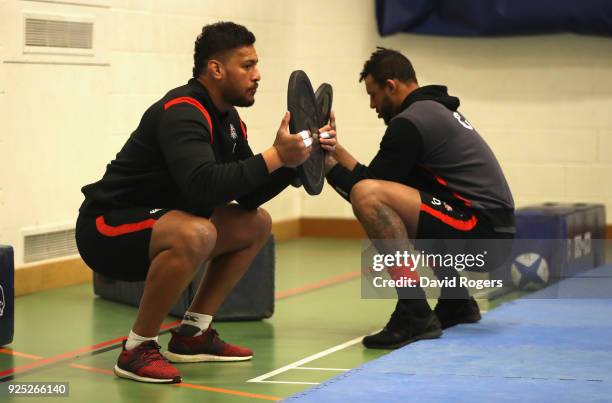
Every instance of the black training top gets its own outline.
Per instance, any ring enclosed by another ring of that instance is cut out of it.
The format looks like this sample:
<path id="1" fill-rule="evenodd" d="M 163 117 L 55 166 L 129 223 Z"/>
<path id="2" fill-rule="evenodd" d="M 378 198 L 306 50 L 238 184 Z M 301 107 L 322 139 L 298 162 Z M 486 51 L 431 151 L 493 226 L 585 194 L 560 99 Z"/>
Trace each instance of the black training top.
<path id="1" fill-rule="evenodd" d="M 147 109 L 136 129 L 113 161 L 109 163 L 101 180 L 81 188 L 86 198 L 80 209 L 81 213 L 100 214 L 109 209 L 138 207 L 179 209 L 199 215 L 209 217 L 215 207 L 237 200 L 242 207 L 252 209 L 276 196 L 289 184 L 295 174 L 294 170 L 281 168 L 270 175 L 261 153 L 255 156 L 248 145 L 246 128 L 235 108 L 223 113 L 215 107 L 205 87 L 194 78 L 185 85 L 171 90 L 160 100 Z"/>
<path id="2" fill-rule="evenodd" d="M 445 86 L 425 86 L 413 91 L 402 103 L 400 112 L 391 120 L 380 144 L 380 149 L 368 167 L 358 163 L 352 172 L 338 164 L 327 174 L 328 181 L 347 200 L 353 185 L 359 181 L 367 178 L 388 180 L 404 184 L 431 194 L 444 200 L 458 202 L 488 218 L 495 230 L 499 232 L 514 232 L 514 203 L 511 192 L 501 168 L 491 149 L 470 123 L 457 110 L 460 103 L 458 98 L 449 96 Z"/>

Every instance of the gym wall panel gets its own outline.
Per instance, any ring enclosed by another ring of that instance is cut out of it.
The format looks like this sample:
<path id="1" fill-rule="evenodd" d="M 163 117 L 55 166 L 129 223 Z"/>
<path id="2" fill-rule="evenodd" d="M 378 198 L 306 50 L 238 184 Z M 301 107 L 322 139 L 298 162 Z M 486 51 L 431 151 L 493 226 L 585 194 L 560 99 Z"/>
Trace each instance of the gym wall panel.
<path id="1" fill-rule="evenodd" d="M 6 59 L 6 46 L 5 42 L 7 39 L 6 29 L 8 16 L 6 12 L 7 4 L 7 0 L 0 0 L 0 244 L 8 244 L 8 239 L 6 231 L 6 217 L 8 213 L 5 207 L 5 189 L 9 174 L 7 167 L 1 162 L 5 160 L 8 151 L 6 145 L 5 140 L 8 135 L 6 128 L 6 123 L 8 119 L 5 108 L 7 100 L 6 93 L 6 84 L 4 60 Z"/>
<path id="2" fill-rule="evenodd" d="M 345 212 L 345 207 L 350 205 L 347 201 L 339 196 L 332 187 L 326 185 L 321 194 L 313 197 L 304 192 L 300 195 L 302 210 L 308 210 L 311 217 L 323 218 L 346 217 L 351 217 L 352 215 L 351 211 Z M 327 200 L 327 203 L 322 203 L 317 200 L 319 198 Z"/>
<path id="3" fill-rule="evenodd" d="M 421 85 L 441 83 L 448 86 L 450 93 L 459 96 L 462 101 L 461 110 L 492 147 L 507 175 L 518 205 L 552 200 L 604 202 L 611 210 L 612 199 L 602 187 L 611 188 L 612 178 L 611 150 L 612 136 L 612 50 L 612 39 L 568 34 L 504 38 L 457 38 L 402 34 L 380 39 L 376 33 L 370 6 L 353 4 L 343 10 L 342 21 L 354 20 L 352 41 L 342 44 L 352 50 L 347 56 L 334 61 L 331 76 L 341 78 L 329 81 L 341 92 L 334 100 L 334 107 L 338 113 L 339 139 L 359 161 L 368 163 L 384 131 L 384 127 L 369 108 L 363 84 L 356 84 L 359 71 L 377 44 L 402 51 L 412 60 Z M 336 206 L 331 200 L 339 196 L 325 191 L 320 198 L 308 199 L 308 204 L 302 204 L 302 212 L 305 217 L 328 216 L 325 205 Z M 319 8 L 319 14 L 325 14 L 332 8 L 322 1 L 314 1 L 305 7 Z M 591 169 L 598 174 L 598 179 L 578 179 Z M 343 32 L 331 26 L 328 40 L 335 44 L 336 33 Z M 315 55 L 318 44 L 302 41 Z M 352 129 L 360 131 L 359 141 L 353 140 L 354 133 Z"/>
<path id="4" fill-rule="evenodd" d="M 290 186 L 273 200 L 263 205 L 266 210 L 272 217 L 274 222 L 277 222 L 291 220 L 297 220 L 301 213 L 301 204 L 300 196 L 303 191 L 302 189 L 296 189 Z"/>
<path id="5" fill-rule="evenodd" d="M 110 94 L 112 101 L 108 111 L 112 117 L 109 127 L 109 134 L 113 136 L 119 136 L 123 137 L 123 142 L 125 142 L 131 133 L 137 126 L 143 112 L 142 105 L 151 104 L 155 96 L 152 94 L 147 95 L 131 94 Z M 115 153 L 119 151 L 115 149 Z"/>
<path id="6" fill-rule="evenodd" d="M 609 178 L 610 172 L 610 165 L 595 163 L 588 165 L 569 165 L 566 177 L 566 190 L 568 198 L 582 198 L 586 195 L 596 198 L 612 200 L 612 182 Z"/>
<path id="7" fill-rule="evenodd" d="M 599 94 L 585 94 L 577 92 L 563 102 L 553 103 L 551 106 L 554 116 L 549 127 L 552 129 L 569 127 L 577 129 L 578 136 L 582 136 L 583 132 L 578 129 L 583 129 L 586 131 L 595 132 L 604 127 L 612 127 L 612 118 L 609 107 L 612 106 L 612 102 Z M 583 74 L 589 74 L 588 71 Z M 612 89 L 609 93 L 612 94 Z"/>
<path id="8" fill-rule="evenodd" d="M 0 244 L 7 244 L 8 240 L 6 232 L 6 217 L 8 216 L 8 212 L 5 206 L 6 204 L 5 199 L 6 193 L 5 188 L 10 174 L 6 168 L 5 170 L 5 164 L 1 162 L 5 160 L 8 151 L 5 144 L 4 138 L 5 136 L 0 135 Z M 3 113 L 6 98 L 4 94 L 0 94 L 0 122 L 5 122 L 6 118 L 4 111 Z M 0 123 L 0 133 L 4 132 L 4 126 Z"/>
<path id="9" fill-rule="evenodd" d="M 140 11 L 131 11 L 112 9 L 111 16 L 114 28 L 110 34 L 111 51 L 116 52 L 120 51 L 137 53 L 154 52 L 156 44 L 153 40 L 154 36 L 154 18 L 150 12 Z M 133 35 L 138 31 L 139 35 Z M 177 52 L 176 48 L 173 53 Z"/>
<path id="10" fill-rule="evenodd" d="M 528 129 L 513 133 L 496 127 L 484 131 L 482 136 L 494 150 L 499 161 L 505 163 L 518 163 L 526 161 L 533 163 L 591 163 L 597 160 L 598 150 L 598 137 L 594 132 L 586 131 L 584 135 L 576 136 L 576 129 L 560 129 L 553 132 L 543 129 L 534 130 Z M 549 145 L 546 147 L 534 147 L 522 146 L 518 147 L 515 145 L 529 144 L 536 137 Z"/>
<path id="11" fill-rule="evenodd" d="M 3 134 L 0 157 L 0 186 L 3 190 L 0 212 L 0 231 L 3 242 L 15 246 L 15 258 L 17 266 L 23 262 L 23 243 L 24 229 L 72 225 L 79 202 L 78 190 L 83 181 L 82 174 L 87 172 L 89 160 L 83 146 L 98 131 L 102 132 L 108 120 L 107 108 L 105 70 L 108 66 L 105 26 L 108 8 L 104 1 L 90 1 L 94 8 L 48 2 L 30 2 L 13 0 L 1 2 L 0 24 L 7 46 L 3 46 L 1 71 L 2 95 L 0 130 Z M 93 49 L 84 53 L 58 52 L 56 48 L 38 54 L 24 47 L 23 34 L 24 17 L 34 15 L 56 20 L 87 20 L 93 23 Z"/>
<path id="12" fill-rule="evenodd" d="M 566 194 L 565 183 L 565 178 L 567 173 L 567 169 L 554 164 L 516 163 L 504 163 L 503 167 L 508 183 L 514 194 L 522 198 L 527 198 L 531 200 L 536 200 L 543 195 L 545 200 L 562 200 Z"/>
<path id="13" fill-rule="evenodd" d="M 5 194 L 4 187 L 5 187 L 8 173 L 1 162 L 4 160 L 7 151 L 4 141 L 7 134 L 4 125 L 7 119 L 5 111 L 5 104 L 6 100 L 5 91 L 5 83 L 4 66 L 3 62 L 5 58 L 5 46 L 4 42 L 6 39 L 5 26 L 6 28 L 6 11 L 6 0 L 0 0 L 0 244 L 6 244 L 7 242 L 3 227 L 4 217 L 6 215 L 4 205 Z"/>
<path id="14" fill-rule="evenodd" d="M 101 167 L 92 163 L 103 148 L 98 139 L 106 132 L 109 122 L 107 84 L 104 67 L 49 65 L 24 65 L 6 65 L 8 81 L 7 93 L 11 100 L 6 107 L 7 113 L 11 118 L 8 123 L 11 136 L 6 140 L 7 149 L 12 150 L 4 163 L 12 170 L 6 186 L 6 204 L 9 226 L 21 228 L 42 226 L 55 223 L 74 222 L 76 212 L 80 203 L 80 188 L 84 182 L 101 171 Z M 21 262 L 23 250 L 16 247 L 16 261 Z M 20 234 L 17 240 L 10 240 L 12 245 L 20 245 L 22 238 Z"/>
<path id="15" fill-rule="evenodd" d="M 261 22 L 272 24 L 279 23 L 294 23 L 296 20 L 295 7 L 295 0 L 286 1 L 278 0 L 265 1 L 237 0 L 222 2 L 217 2 L 222 4 L 214 4 L 215 2 L 209 0 L 202 5 L 204 15 L 214 16 L 216 20 L 233 20 L 251 24 Z M 276 30 L 277 27 L 271 25 L 269 29 Z"/>
<path id="16" fill-rule="evenodd" d="M 142 98 L 141 110 L 137 115 L 141 115 L 148 106 L 162 97 L 169 89 L 183 84 L 187 81 L 184 77 L 190 75 L 190 69 L 184 68 L 185 65 L 192 65 L 191 61 L 187 54 L 168 56 L 163 54 L 124 52 L 113 52 L 113 63 L 110 68 L 111 84 L 111 96 L 120 95 L 138 96 Z M 137 123 L 141 116 L 135 116 Z M 130 132 L 137 126 L 129 127 Z"/>
<path id="17" fill-rule="evenodd" d="M 599 130 L 598 137 L 598 161 L 606 165 L 607 166 L 612 165 L 612 127 L 607 128 Z"/>

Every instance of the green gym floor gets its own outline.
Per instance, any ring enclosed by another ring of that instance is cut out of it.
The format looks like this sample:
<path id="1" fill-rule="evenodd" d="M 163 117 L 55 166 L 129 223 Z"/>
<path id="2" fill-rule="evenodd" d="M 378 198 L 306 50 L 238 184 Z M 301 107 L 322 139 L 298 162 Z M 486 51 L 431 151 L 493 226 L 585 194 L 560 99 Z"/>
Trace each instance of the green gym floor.
<path id="1" fill-rule="evenodd" d="M 112 372 L 120 347 L 119 339 L 129 332 L 136 312 L 135 308 L 107 301 L 94 296 L 91 283 L 16 298 L 14 342 L 0 350 L 0 373 L 15 368 L 11 382 L 69 382 L 69 397 L 60 401 L 89 402 L 175 402 L 201 400 L 209 402 L 241 402 L 282 399 L 383 355 L 387 351 L 367 350 L 360 345 L 361 337 L 379 329 L 386 323 L 394 306 L 394 300 L 366 300 L 360 298 L 360 241 L 354 240 L 300 239 L 276 244 L 276 305 L 273 317 L 264 321 L 221 323 L 214 325 L 225 340 L 252 348 L 256 354 L 251 362 L 179 364 L 184 383 L 172 386 L 144 384 L 115 377 Z M 166 332 L 160 336 L 160 343 L 165 349 L 170 335 Z M 21 403 L 36 398 L 11 398 Z M 490 307 L 485 300 L 480 305 L 485 310 Z M 176 322 L 176 318 L 168 317 L 166 323 Z"/>

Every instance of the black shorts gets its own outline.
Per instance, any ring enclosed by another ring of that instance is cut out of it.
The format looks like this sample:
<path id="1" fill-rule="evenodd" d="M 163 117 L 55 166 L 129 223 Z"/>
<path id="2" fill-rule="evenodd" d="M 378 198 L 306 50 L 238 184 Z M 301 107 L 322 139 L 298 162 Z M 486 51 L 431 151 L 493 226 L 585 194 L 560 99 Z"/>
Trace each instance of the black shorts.
<path id="1" fill-rule="evenodd" d="M 424 191 L 419 191 L 421 198 L 421 203 L 415 245 L 419 249 L 429 253 L 456 254 L 468 254 L 477 255 L 485 251 L 487 256 L 487 266 L 477 271 L 492 271 L 501 265 L 511 253 L 513 234 L 496 232 L 490 222 L 476 210 L 468 207 L 462 199 L 450 200 L 443 200 Z"/>
<path id="2" fill-rule="evenodd" d="M 149 248 L 153 227 L 157 220 L 171 210 L 168 209 L 148 208 L 140 207 L 126 209 L 112 210 L 100 215 L 81 213 L 77 219 L 76 230 L 76 241 L 79 252 L 86 264 L 95 272 L 111 278 L 127 281 L 141 281 L 145 279 L 150 265 Z"/>

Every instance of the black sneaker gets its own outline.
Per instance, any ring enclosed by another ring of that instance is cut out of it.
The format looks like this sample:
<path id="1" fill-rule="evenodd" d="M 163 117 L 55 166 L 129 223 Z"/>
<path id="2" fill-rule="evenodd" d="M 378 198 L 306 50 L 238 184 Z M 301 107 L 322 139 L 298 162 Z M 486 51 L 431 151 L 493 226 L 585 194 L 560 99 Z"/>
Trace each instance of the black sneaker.
<path id="1" fill-rule="evenodd" d="M 400 299 L 389 321 L 383 330 L 375 334 L 364 337 L 362 341 L 363 345 L 367 348 L 390 349 L 395 349 L 416 341 L 424 339 L 432 339 L 439 338 L 442 333 L 442 327 L 436 315 L 432 311 L 430 315 L 421 316 L 417 316 L 412 312 L 404 307 Z"/>
<path id="2" fill-rule="evenodd" d="M 473 298 L 468 299 L 439 299 L 434 311 L 439 319 L 443 329 L 463 323 L 473 323 L 478 322 L 481 318 L 480 310 L 477 303 Z"/>

